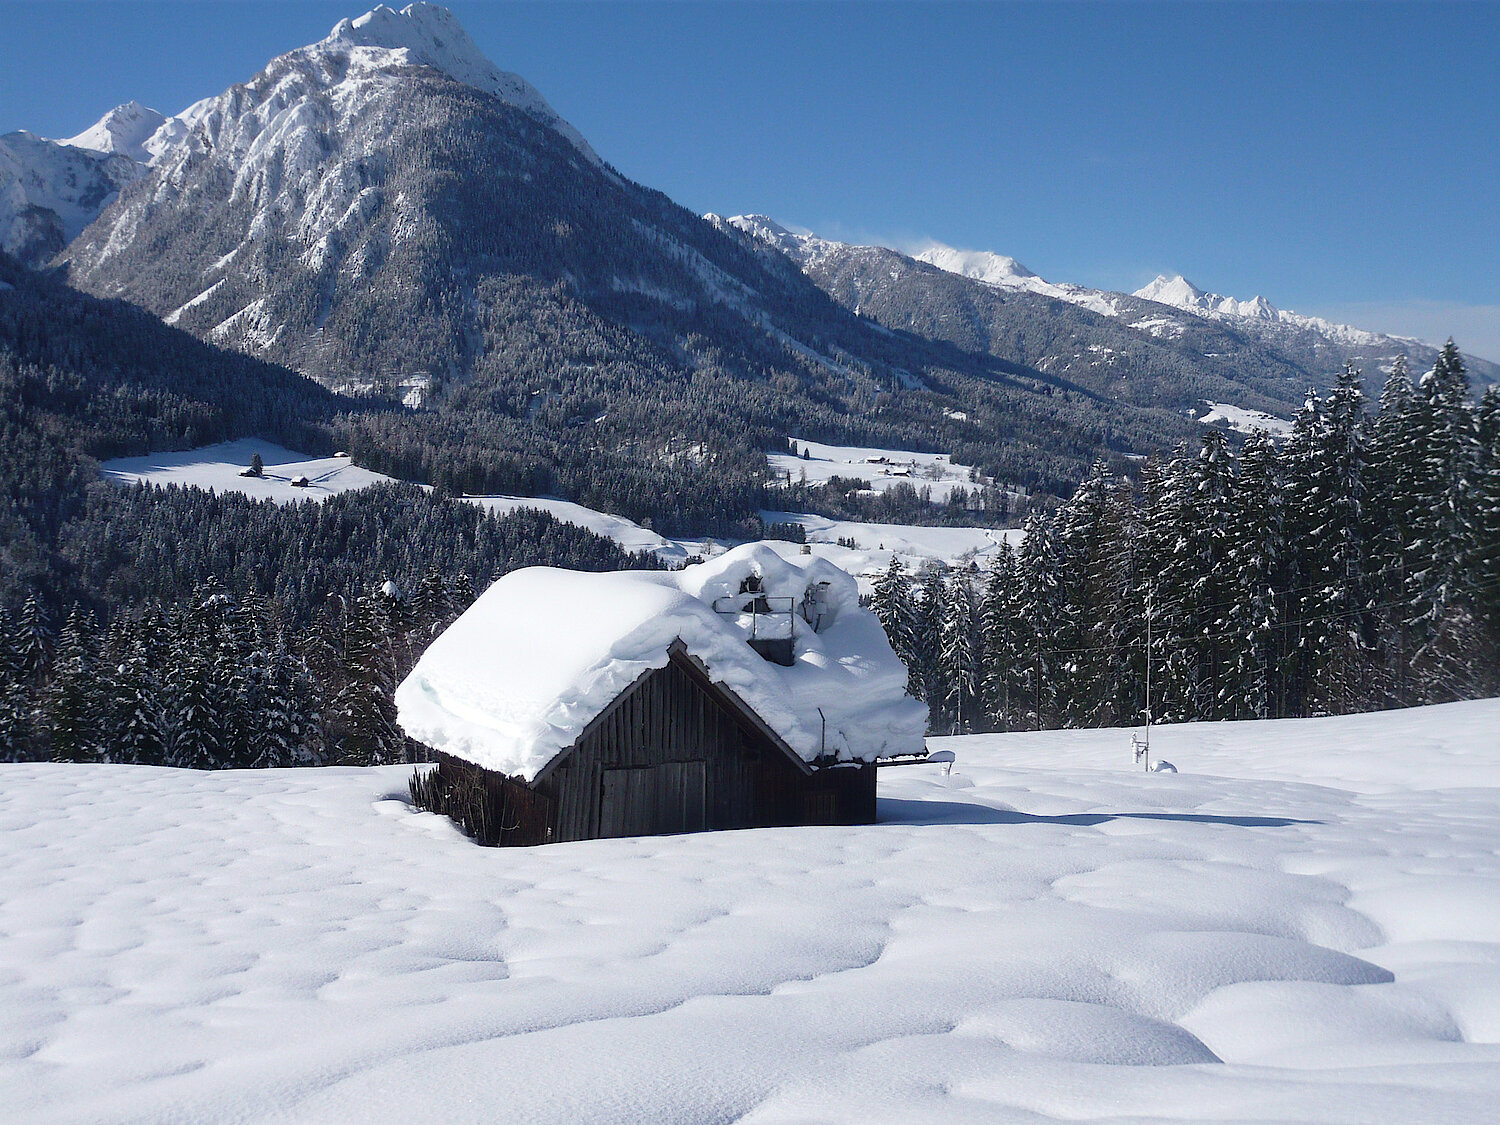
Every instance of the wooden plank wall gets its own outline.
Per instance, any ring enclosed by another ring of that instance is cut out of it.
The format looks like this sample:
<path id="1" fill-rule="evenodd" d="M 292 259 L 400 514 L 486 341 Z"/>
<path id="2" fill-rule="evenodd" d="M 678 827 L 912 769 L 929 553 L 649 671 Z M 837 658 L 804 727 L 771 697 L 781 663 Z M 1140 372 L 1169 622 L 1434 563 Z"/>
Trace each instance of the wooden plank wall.
<path id="1" fill-rule="evenodd" d="M 538 788 L 555 806 L 552 839 L 569 840 L 714 829 L 821 824 L 863 824 L 875 821 L 875 766 L 825 767 L 805 776 L 774 746 L 706 692 L 674 663 L 639 680 L 580 742 Z"/>
<path id="2" fill-rule="evenodd" d="M 630 787 L 625 799 L 644 812 L 630 813 L 629 835 L 684 830 L 685 786 L 696 785 L 692 771 L 656 769 L 664 765 L 694 762 L 702 773 L 703 811 L 701 828 L 749 827 L 755 824 L 757 767 L 775 748 L 758 746 L 759 739 L 730 712 L 704 692 L 673 663 L 642 679 L 566 757 L 540 787 L 556 804 L 554 839 L 575 840 L 627 833 L 618 813 L 606 825 L 601 814 L 608 771 L 644 771 L 609 781 L 615 796 L 620 786 Z"/>

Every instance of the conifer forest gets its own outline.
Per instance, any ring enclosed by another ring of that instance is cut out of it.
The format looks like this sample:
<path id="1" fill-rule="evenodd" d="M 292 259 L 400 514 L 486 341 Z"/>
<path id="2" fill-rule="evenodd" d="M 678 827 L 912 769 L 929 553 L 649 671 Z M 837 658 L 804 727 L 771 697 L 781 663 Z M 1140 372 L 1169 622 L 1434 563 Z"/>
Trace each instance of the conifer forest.
<path id="1" fill-rule="evenodd" d="M 1475 406 L 1462 361 L 1450 342 L 1430 372 L 1413 381 L 1404 359 L 1398 360 L 1371 410 L 1356 370 L 1347 366 L 1328 397 L 1310 396 L 1283 444 L 1256 432 L 1237 451 L 1224 430 L 1206 429 L 1198 448 L 1144 461 L 1132 480 L 1098 465 L 1066 503 L 1030 517 L 1019 550 L 1007 546 L 988 568 L 911 574 L 895 559 L 877 583 L 872 604 L 911 671 L 910 690 L 931 705 L 934 729 L 947 733 L 1125 725 L 1158 722 L 1292 717 L 1355 712 L 1479 697 L 1500 692 L 1500 393 L 1490 387 Z"/>

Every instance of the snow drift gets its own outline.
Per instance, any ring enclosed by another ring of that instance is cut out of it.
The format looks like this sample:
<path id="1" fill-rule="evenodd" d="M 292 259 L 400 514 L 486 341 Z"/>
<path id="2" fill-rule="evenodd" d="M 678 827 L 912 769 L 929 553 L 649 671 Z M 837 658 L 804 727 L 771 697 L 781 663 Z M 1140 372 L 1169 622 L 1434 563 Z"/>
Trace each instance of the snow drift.
<path id="1" fill-rule="evenodd" d="M 880 823 L 604 840 L 493 852 L 401 799 L 410 767 L 199 772 L 140 766 L 0 765 L 0 1118 L 35 1125 L 89 1122 L 447 1123 L 825 1123 L 1205 1121 L 1358 1125 L 1493 1120 L 1500 1089 L 1500 700 L 1336 719 L 1159 727 L 1154 739 L 1183 772 L 1151 775 L 1130 768 L 1128 731 L 1075 731 L 943 740 L 960 758 L 950 778 L 936 765 L 881 771 Z"/>

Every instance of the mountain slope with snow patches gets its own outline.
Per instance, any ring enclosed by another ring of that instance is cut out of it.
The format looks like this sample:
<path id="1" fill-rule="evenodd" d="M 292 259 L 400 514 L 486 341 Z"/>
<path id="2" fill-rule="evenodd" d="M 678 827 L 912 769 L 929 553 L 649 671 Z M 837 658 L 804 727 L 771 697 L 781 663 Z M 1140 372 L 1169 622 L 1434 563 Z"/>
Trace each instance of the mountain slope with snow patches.
<path id="1" fill-rule="evenodd" d="M 71 146 L 20 131 L 0 136 L 0 249 L 28 265 L 44 263 L 82 232 L 116 196 L 121 189 L 141 176 L 142 168 L 126 154 Z"/>
<path id="2" fill-rule="evenodd" d="M 1251 386 L 1250 396 L 1242 390 L 1237 405 L 1264 409 L 1264 395 L 1293 407 L 1309 385 L 1325 390 L 1345 361 L 1358 363 L 1376 382 L 1403 351 L 1416 369 L 1432 364 L 1438 349 L 1420 340 L 1363 330 L 1277 308 L 1261 296 L 1245 302 L 1200 290 L 1182 278 L 1162 276 L 1133 294 L 1117 293 L 1046 280 L 1011 257 L 987 251 L 968 251 L 934 243 L 909 257 L 889 248 L 854 246 L 791 231 L 760 214 L 712 220 L 737 229 L 785 253 L 840 300 L 887 323 L 982 348 L 988 333 L 993 354 L 1054 370 L 1120 367 L 1121 344 L 1100 321 L 1090 322 L 1083 353 L 1059 347 L 1051 340 L 1072 324 L 1058 306 L 1028 305 L 1001 312 L 992 300 L 979 310 L 972 294 L 960 300 L 934 294 L 934 283 L 909 265 L 918 261 L 1017 301 L 1034 296 L 1071 305 L 1124 326 L 1131 337 L 1163 346 L 1173 356 L 1160 361 L 1170 367 L 1194 364 L 1215 376 Z M 1500 364 L 1467 355 L 1472 375 L 1481 383 L 1500 380 Z M 1053 321 L 1040 340 L 1041 356 L 1023 352 L 1025 336 L 1037 337 L 1036 321 L 1044 315 Z M 1191 390 L 1200 402 L 1212 397 L 1197 381 Z M 872 300 L 871 289 L 901 290 Z M 1027 330 L 1006 331 L 1024 318 Z"/>
<path id="3" fill-rule="evenodd" d="M 1310 380 L 1306 371 L 1229 328 L 1123 294 L 1108 294 L 1047 282 L 1007 257 L 931 248 L 915 258 L 885 247 L 851 245 L 791 231 L 764 216 L 709 217 L 709 221 L 743 236 L 765 252 L 785 255 L 842 305 L 890 329 L 905 331 L 1065 377 L 1116 399 L 1190 413 L 1207 401 L 1228 401 L 1271 412 L 1293 408 Z"/>
<path id="4" fill-rule="evenodd" d="M 1203 291 L 1180 275 L 1160 275 L 1149 284 L 1134 292 L 1134 296 L 1205 316 L 1256 322 L 1260 325 L 1283 325 L 1316 333 L 1334 343 L 1357 347 L 1378 347 L 1390 350 L 1421 351 L 1431 346 L 1416 338 L 1373 332 L 1277 308 L 1261 295 L 1247 301 Z"/>
<path id="5" fill-rule="evenodd" d="M 407 767 L 195 772 L 126 765 L 0 765 L 0 1078 L 10 1117 L 37 1125 L 90 1121 L 489 1122 L 497 1117 L 534 1123 L 749 1122 L 1247 1121 L 1307 1125 L 1490 1120 L 1500 1095 L 1500 700 L 1342 718 L 1159 727 L 1153 740 L 1178 774 L 1132 769 L 1128 731 L 1068 731 L 938 740 L 958 762 L 881 770 L 877 824 L 603 840 L 500 851 L 480 848 L 406 799 Z"/>
<path id="6" fill-rule="evenodd" d="M 146 142 L 151 169 L 57 258 L 72 282 L 93 295 L 128 299 L 204 340 L 292 367 L 332 386 L 360 391 L 422 386 L 425 411 L 492 410 L 505 424 L 473 423 L 478 443 L 510 423 L 589 428 L 607 450 L 643 441 L 662 449 L 675 440 L 768 448 L 793 416 L 831 436 L 871 444 L 982 442 L 991 454 L 986 472 L 1056 491 L 1070 486 L 1097 442 L 1138 452 L 1190 431 L 1181 414 L 1150 402 L 1133 411 L 1074 386 L 1066 375 L 889 332 L 842 309 L 782 255 L 762 255 L 659 194 L 591 158 L 528 88 L 491 66 L 448 13 L 419 5 L 342 22 L 323 41 L 279 56 L 254 77 L 171 118 Z"/>

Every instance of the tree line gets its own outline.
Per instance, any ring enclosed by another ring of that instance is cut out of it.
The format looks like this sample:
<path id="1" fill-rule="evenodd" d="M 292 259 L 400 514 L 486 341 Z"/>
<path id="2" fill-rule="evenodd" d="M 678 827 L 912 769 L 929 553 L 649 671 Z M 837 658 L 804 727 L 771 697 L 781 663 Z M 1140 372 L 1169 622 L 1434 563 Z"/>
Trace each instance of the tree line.
<path id="1" fill-rule="evenodd" d="M 520 566 L 546 564 L 593 570 L 658 566 L 648 555 L 628 555 L 611 541 L 529 509 L 499 517 L 407 487 L 379 489 L 295 505 L 214 496 L 197 489 L 105 488 L 98 497 L 110 516 L 69 527 L 74 536 L 121 535 L 144 546 L 128 565 L 104 541 L 84 552 L 95 560 L 82 574 L 112 596 L 97 608 L 75 602 L 56 629 L 45 592 L 34 589 L 14 612 L 0 603 L 0 760 L 115 762 L 201 768 L 394 763 L 416 754 L 397 724 L 393 693 L 432 638 L 448 626 L 495 576 Z M 279 546 L 296 545 L 295 562 L 278 559 L 265 566 L 240 564 Z"/>
<path id="2" fill-rule="evenodd" d="M 1493 387 L 1474 405 L 1462 359 L 1450 341 L 1430 372 L 1414 383 L 1403 358 L 1397 359 L 1374 411 L 1367 408 L 1357 369 L 1347 366 L 1326 398 L 1310 395 L 1284 442 L 1256 432 L 1235 452 L 1224 430 L 1206 429 L 1197 449 L 1143 462 L 1134 482 L 1098 464 L 1067 503 L 1029 519 L 1019 547 L 1004 546 L 984 573 L 972 568 L 909 575 L 895 559 L 876 584 L 872 605 L 911 671 L 911 691 L 932 707 L 934 731 L 955 732 L 1120 725 L 1159 721 L 1278 718 L 1443 702 L 1500 692 L 1500 391 Z"/>

